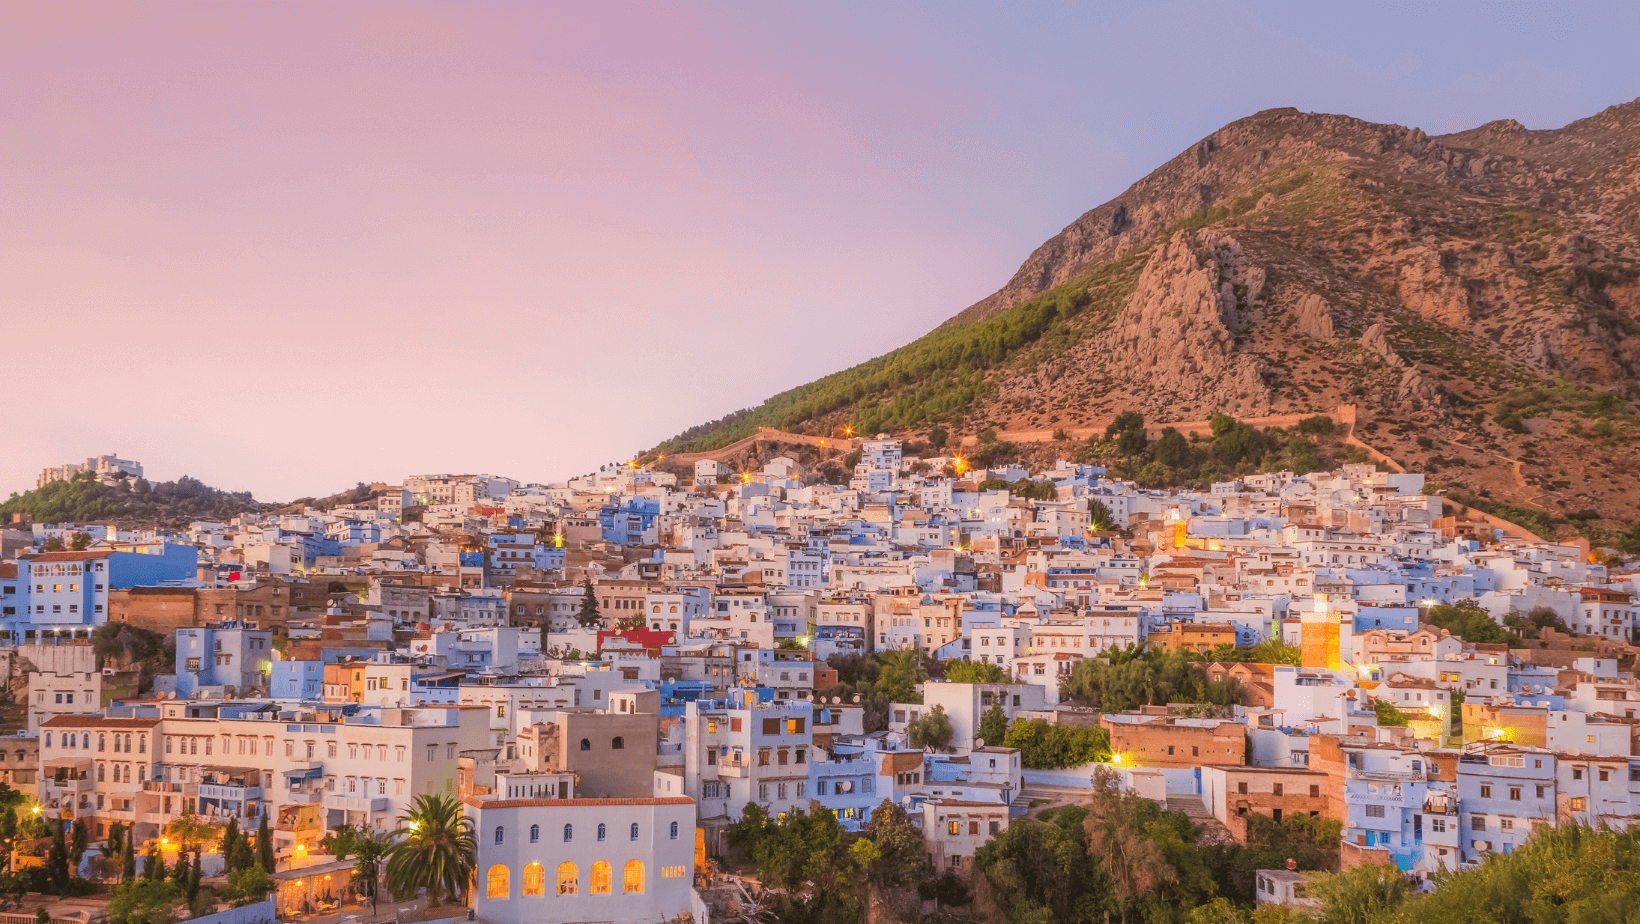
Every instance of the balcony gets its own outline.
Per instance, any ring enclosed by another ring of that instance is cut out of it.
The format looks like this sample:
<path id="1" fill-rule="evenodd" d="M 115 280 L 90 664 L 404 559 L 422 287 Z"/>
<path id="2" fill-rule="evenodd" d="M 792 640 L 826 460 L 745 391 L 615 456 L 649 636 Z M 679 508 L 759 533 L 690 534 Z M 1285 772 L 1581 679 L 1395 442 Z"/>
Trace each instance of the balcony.
<path id="1" fill-rule="evenodd" d="M 203 798 L 242 802 L 254 799 L 260 799 L 263 795 L 263 789 L 260 785 L 242 786 L 203 783 L 198 785 L 198 795 Z"/>
<path id="2" fill-rule="evenodd" d="M 153 793 L 178 794 L 185 796 L 198 796 L 200 787 L 198 783 L 183 783 L 164 781 L 145 781 L 142 785 L 144 791 Z"/>
<path id="3" fill-rule="evenodd" d="M 1422 771 L 1391 771 L 1365 770 L 1349 768 L 1346 775 L 1350 779 L 1357 779 L 1367 781 L 1400 783 L 1421 782 L 1427 779 Z"/>
<path id="4" fill-rule="evenodd" d="M 340 810 L 365 813 L 384 812 L 389 810 L 389 799 L 385 797 L 360 797 L 340 795 L 326 795 L 323 799 L 324 808 L 328 810 Z"/>
<path id="5" fill-rule="evenodd" d="M 720 761 L 717 765 L 719 776 L 746 779 L 751 775 L 750 768 L 753 762 L 747 761 Z"/>

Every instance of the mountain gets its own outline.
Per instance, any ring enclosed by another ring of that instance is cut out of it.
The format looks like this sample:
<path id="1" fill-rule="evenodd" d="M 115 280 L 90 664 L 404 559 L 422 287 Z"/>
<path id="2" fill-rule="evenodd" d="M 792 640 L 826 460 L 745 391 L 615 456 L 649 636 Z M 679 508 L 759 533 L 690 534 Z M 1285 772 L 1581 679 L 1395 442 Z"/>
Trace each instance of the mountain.
<path id="1" fill-rule="evenodd" d="M 1553 130 L 1529 130 L 1510 119 L 1443 136 L 1336 115 L 1270 109 L 1223 127 L 1038 246 L 1006 284 L 914 343 L 687 432 L 657 448 L 661 453 L 712 450 L 768 427 L 825 435 L 844 427 L 919 438 L 937 425 L 960 435 L 994 428 L 1008 441 L 1035 429 L 1081 440 L 1127 410 L 1157 422 L 1314 413 L 1355 406 L 1354 435 L 1407 467 L 1430 471 L 1447 490 L 1546 523 L 1625 528 L 1640 517 L 1640 424 L 1634 413 L 1640 382 L 1640 100 Z"/>

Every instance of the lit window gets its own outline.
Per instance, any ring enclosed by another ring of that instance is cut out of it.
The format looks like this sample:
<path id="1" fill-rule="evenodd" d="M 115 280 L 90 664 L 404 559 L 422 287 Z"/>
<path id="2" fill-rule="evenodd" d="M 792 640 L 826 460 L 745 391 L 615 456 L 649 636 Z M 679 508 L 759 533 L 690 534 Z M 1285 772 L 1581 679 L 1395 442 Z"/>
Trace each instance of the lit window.
<path id="1" fill-rule="evenodd" d="M 506 899 L 510 897 L 509 870 L 505 865 L 498 864 L 491 867 L 487 876 L 487 899 Z"/>
<path id="2" fill-rule="evenodd" d="M 523 873 L 523 897 L 535 897 L 544 896 L 545 878 L 544 866 L 537 862 L 532 862 L 525 866 Z"/>
<path id="3" fill-rule="evenodd" d="M 596 861 L 591 868 L 591 885 L 590 894 L 599 895 L 605 895 L 612 894 L 612 867 L 606 861 Z"/>
<path id="4" fill-rule="evenodd" d="M 574 895 L 578 893 L 578 866 L 571 862 L 564 862 L 557 867 L 557 895 Z M 570 826 L 566 825 L 566 840 L 570 839 L 567 835 Z"/>
<path id="5" fill-rule="evenodd" d="M 642 893 L 644 889 L 644 867 L 642 861 L 632 860 L 625 863 L 623 879 L 623 893 Z"/>

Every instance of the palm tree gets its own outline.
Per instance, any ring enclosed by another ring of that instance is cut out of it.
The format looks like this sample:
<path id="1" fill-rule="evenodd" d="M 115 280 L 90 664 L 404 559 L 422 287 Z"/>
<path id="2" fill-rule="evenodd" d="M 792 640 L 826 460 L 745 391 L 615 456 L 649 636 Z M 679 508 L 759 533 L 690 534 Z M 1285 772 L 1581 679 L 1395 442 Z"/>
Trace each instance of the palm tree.
<path id="1" fill-rule="evenodd" d="M 387 885 L 397 895 L 413 896 L 418 888 L 425 887 L 431 903 L 437 905 L 441 899 L 454 900 L 463 895 L 476 863 L 476 841 L 471 820 L 464 816 L 459 800 L 452 795 L 425 795 L 416 796 L 411 813 L 399 817 L 400 827 L 389 836 L 396 841 L 390 850 L 386 871 Z"/>

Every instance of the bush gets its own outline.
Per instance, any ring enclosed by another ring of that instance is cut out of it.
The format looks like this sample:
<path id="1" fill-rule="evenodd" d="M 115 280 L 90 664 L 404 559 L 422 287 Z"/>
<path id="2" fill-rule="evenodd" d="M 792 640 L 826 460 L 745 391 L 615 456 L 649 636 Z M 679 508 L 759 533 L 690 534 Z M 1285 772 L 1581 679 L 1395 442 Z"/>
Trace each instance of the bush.
<path id="1" fill-rule="evenodd" d="M 1003 741 L 1004 746 L 1020 749 L 1022 766 L 1029 769 L 1062 769 L 1082 766 L 1092 762 L 1109 760 L 1111 756 L 1108 733 L 1100 727 L 1051 724 L 1041 719 L 1024 720 L 1016 719 L 1009 727 Z"/>

